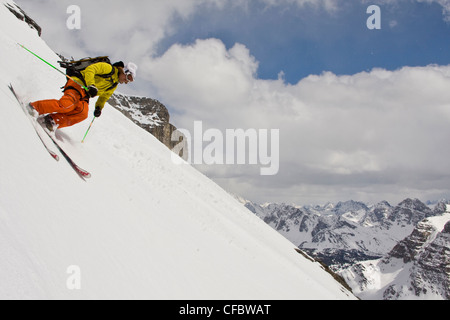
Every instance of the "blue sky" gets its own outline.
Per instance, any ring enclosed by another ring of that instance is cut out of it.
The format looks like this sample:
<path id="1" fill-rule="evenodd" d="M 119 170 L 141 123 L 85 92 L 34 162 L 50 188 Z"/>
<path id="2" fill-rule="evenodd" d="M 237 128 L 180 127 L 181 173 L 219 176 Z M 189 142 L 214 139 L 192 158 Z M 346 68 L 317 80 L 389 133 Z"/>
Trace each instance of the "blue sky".
<path id="1" fill-rule="evenodd" d="M 430 64 L 448 64 L 450 60 L 450 23 L 444 21 L 441 5 L 412 2 L 402 5 L 380 5 L 382 26 L 382 30 L 369 30 L 366 26 L 366 22 L 370 15 L 366 13 L 368 5 L 355 1 L 348 1 L 338 8 L 336 12 L 328 12 L 324 9 L 308 6 L 300 7 L 293 5 L 267 7 L 263 4 L 251 1 L 247 10 L 228 5 L 222 10 L 208 6 L 203 6 L 187 20 L 181 20 L 176 23 L 176 30 L 174 34 L 162 40 L 157 53 L 162 53 L 175 43 L 190 44 L 196 39 L 215 38 L 221 39 L 227 47 L 232 47 L 236 42 L 244 44 L 259 63 L 258 76 L 263 79 L 276 79 L 280 71 L 284 71 L 286 82 L 294 83 L 311 74 L 320 74 L 324 71 L 330 71 L 336 74 L 353 74 L 376 67 L 394 70 L 404 66 L 424 66 Z"/>

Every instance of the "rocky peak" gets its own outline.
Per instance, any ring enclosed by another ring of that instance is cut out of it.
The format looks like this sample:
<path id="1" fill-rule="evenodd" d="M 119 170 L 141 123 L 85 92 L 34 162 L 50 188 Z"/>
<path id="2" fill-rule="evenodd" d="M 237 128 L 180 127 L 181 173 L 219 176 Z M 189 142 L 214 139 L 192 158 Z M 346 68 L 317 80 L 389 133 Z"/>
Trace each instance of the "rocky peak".
<path id="1" fill-rule="evenodd" d="M 410 235 L 401 240 L 387 255 L 380 259 L 360 262 L 351 266 L 347 269 L 342 270 L 341 274 L 351 286 L 354 291 L 361 299 L 384 299 L 388 300 L 401 299 L 450 299 L 450 205 L 446 213 L 427 218 L 419 222 Z"/>
<path id="2" fill-rule="evenodd" d="M 420 211 L 425 211 L 423 210 L 429 209 L 425 204 L 418 199 L 414 199 L 408 198 L 399 203 L 398 207 L 406 208 L 408 209 Z"/>
<path id="3" fill-rule="evenodd" d="M 445 225 L 443 230 L 442 233 L 450 234 L 450 221 L 445 224 L 447 225 Z"/>
<path id="4" fill-rule="evenodd" d="M 108 102 L 111 105 L 121 112 L 139 126 L 152 134 L 171 150 L 180 142 L 178 141 L 173 142 L 172 139 L 172 133 L 178 129 L 170 123 L 170 116 L 166 107 L 160 102 L 154 99 L 145 97 L 131 96 L 115 92 Z"/>
<path id="5" fill-rule="evenodd" d="M 391 257 L 403 259 L 404 264 L 414 260 L 418 254 L 435 230 L 433 226 L 428 223 L 427 224 L 428 220 L 424 219 L 426 220 L 419 222 L 417 226 L 409 236 L 398 243 L 392 250 L 389 254 L 390 258 Z"/>
<path id="6" fill-rule="evenodd" d="M 387 259 L 383 259 L 383 263 L 387 264 L 391 263 L 392 258 L 397 258 L 402 259 L 405 264 L 411 263 L 408 290 L 418 297 L 422 296 L 439 297 L 446 299 L 450 299 L 450 212 L 443 215 L 425 219 L 419 223 L 410 236 L 401 241 L 389 254 Z M 385 292 L 383 297 L 390 299 L 400 297 L 405 294 L 404 286 L 397 284 L 389 287 Z"/>
<path id="7" fill-rule="evenodd" d="M 368 208 L 364 203 L 351 200 L 344 202 L 340 202 L 335 206 L 334 210 L 336 214 L 341 215 L 350 212 L 354 213 L 360 211 L 360 210 L 367 211 L 368 211 Z"/>
<path id="8" fill-rule="evenodd" d="M 412 225 L 416 225 L 417 223 L 425 218 L 433 215 L 433 211 L 421 201 L 417 199 L 412 199 L 408 198 L 400 203 L 399 205 L 395 207 L 392 213 L 389 217 L 389 220 L 398 224 L 406 225 L 404 224 Z"/>
<path id="9" fill-rule="evenodd" d="M 445 200 L 440 200 L 435 206 L 433 210 L 433 215 L 440 215 L 446 212 L 447 208 L 447 204 L 449 204 L 449 201 Z"/>
<path id="10" fill-rule="evenodd" d="M 363 224 L 368 226 L 375 225 L 379 225 L 388 218 L 394 208 L 386 201 L 382 201 L 373 206 L 366 216 L 362 222 Z"/>
<path id="11" fill-rule="evenodd" d="M 27 23 L 30 27 L 31 28 L 36 30 L 39 36 L 41 36 L 41 34 L 42 30 L 40 26 L 15 3 L 4 3 L 5 7 L 9 9 L 9 11 L 15 15 L 18 19 Z"/>

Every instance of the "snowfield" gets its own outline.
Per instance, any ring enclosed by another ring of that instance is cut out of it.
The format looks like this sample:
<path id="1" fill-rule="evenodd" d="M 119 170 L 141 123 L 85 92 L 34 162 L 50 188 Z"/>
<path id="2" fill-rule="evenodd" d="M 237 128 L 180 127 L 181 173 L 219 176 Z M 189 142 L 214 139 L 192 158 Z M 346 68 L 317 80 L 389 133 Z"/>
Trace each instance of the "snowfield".
<path id="1" fill-rule="evenodd" d="M 8 88 L 10 82 L 25 101 L 61 97 L 60 87 L 65 83 L 64 77 L 17 45 L 21 43 L 56 66 L 59 58 L 26 23 L 18 20 L 5 6 L 0 5 L 0 61 L 2 73 L 0 80 L 1 155 L 0 164 L 0 299 L 356 299 L 317 264 L 295 252 L 295 246 L 254 215 L 216 184 L 188 165 L 175 165 L 171 159 L 171 152 L 155 138 L 110 106 L 105 107 L 102 117 L 96 120 L 84 144 L 81 140 L 92 118 L 94 99 L 91 103 L 90 118 L 81 124 L 62 130 L 55 135 L 65 150 L 79 166 L 91 172 L 93 177 L 86 182 L 81 180 L 63 158 L 58 163 L 49 156 Z"/>

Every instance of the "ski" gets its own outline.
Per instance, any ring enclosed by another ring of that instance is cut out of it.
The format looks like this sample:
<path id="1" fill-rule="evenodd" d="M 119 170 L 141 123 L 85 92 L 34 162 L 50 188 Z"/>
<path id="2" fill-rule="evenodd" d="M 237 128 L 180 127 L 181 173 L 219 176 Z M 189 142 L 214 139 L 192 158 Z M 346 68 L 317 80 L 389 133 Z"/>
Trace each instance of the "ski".
<path id="1" fill-rule="evenodd" d="M 51 157 L 57 161 L 59 161 L 59 156 L 53 151 L 50 148 L 46 143 L 40 133 L 37 127 L 37 122 L 33 119 L 30 116 L 24 106 L 22 102 L 19 98 L 11 84 L 10 83 L 9 88 L 19 103 L 22 110 L 30 121 L 38 137 Z"/>
<path id="2" fill-rule="evenodd" d="M 44 128 L 33 119 L 29 116 L 25 106 L 16 93 L 14 89 L 10 83 L 9 87 L 11 91 L 17 100 L 21 107 L 21 108 L 29 119 L 33 126 L 40 140 L 46 149 L 53 158 L 57 161 L 59 161 L 59 156 L 48 147 L 37 127 L 38 125 L 44 131 L 51 140 L 55 146 L 69 164 L 78 175 L 81 179 L 85 181 L 85 179 L 91 178 L 91 174 L 87 171 L 79 167 L 63 149 L 47 130 Z"/>
<path id="3" fill-rule="evenodd" d="M 80 177 L 80 178 L 84 180 L 90 178 L 91 178 L 91 174 L 87 171 L 79 167 L 68 155 L 61 147 L 48 131 L 44 128 L 44 131 L 52 141 L 56 147 L 70 165 L 73 169 Z"/>

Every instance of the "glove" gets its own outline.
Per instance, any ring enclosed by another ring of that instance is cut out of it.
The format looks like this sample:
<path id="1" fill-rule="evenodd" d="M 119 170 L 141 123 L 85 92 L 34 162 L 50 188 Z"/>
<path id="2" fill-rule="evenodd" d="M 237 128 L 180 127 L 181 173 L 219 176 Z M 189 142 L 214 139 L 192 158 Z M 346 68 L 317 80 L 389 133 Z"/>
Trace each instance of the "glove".
<path id="1" fill-rule="evenodd" d="M 89 96 L 92 98 L 93 98 L 98 95 L 98 90 L 94 85 L 90 85 L 92 86 L 89 86 L 87 91 Z"/>
<path id="2" fill-rule="evenodd" d="M 102 110 L 98 105 L 95 109 L 94 114 L 94 116 L 98 118 L 99 117 L 101 116 Z"/>

